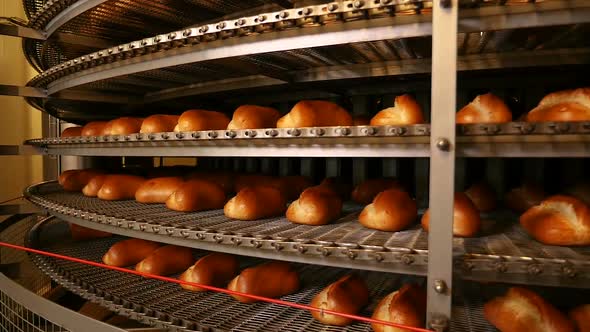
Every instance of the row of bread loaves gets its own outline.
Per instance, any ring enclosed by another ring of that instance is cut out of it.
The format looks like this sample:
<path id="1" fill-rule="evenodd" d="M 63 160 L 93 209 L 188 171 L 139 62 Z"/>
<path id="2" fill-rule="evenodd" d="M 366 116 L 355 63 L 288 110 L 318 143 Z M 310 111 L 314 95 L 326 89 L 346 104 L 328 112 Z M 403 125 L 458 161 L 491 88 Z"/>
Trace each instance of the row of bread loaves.
<path id="1" fill-rule="evenodd" d="M 146 118 L 123 117 L 108 121 L 93 121 L 82 127 L 70 127 L 63 131 L 62 137 L 81 136 L 124 135 L 138 133 L 145 133 L 235 129 L 284 128 L 366 125 L 408 125 L 425 123 L 425 119 L 421 107 L 410 95 L 402 95 L 395 98 L 394 106 L 380 111 L 369 121 L 363 121 L 361 117 L 355 120 L 345 109 L 332 102 L 317 100 L 306 100 L 298 102 L 287 114 L 281 117 L 279 112 L 274 108 L 252 105 L 244 105 L 237 108 L 231 119 L 221 112 L 202 110 L 189 110 L 179 115 L 153 115 Z M 551 93 L 544 97 L 537 106 L 522 118 L 531 122 L 566 121 L 590 121 L 590 87 Z M 497 96 L 489 93 L 477 97 L 457 113 L 456 122 L 460 124 L 481 123 L 503 123 L 512 121 L 512 113 L 506 104 Z"/>

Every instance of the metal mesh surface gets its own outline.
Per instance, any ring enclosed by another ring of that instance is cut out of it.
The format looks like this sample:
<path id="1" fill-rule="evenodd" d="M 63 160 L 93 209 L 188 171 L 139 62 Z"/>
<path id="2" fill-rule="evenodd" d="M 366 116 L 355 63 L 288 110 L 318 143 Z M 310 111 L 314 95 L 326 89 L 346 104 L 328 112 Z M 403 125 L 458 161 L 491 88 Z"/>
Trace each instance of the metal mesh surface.
<path id="1" fill-rule="evenodd" d="M 307 311 L 267 303 L 242 304 L 227 295 L 209 292 L 197 293 L 184 290 L 175 284 L 163 282 L 71 262 L 58 260 L 35 255 L 36 262 L 59 282 L 77 293 L 92 298 L 103 305 L 119 304 L 139 315 L 135 315 L 135 319 L 148 319 L 157 324 L 167 322 L 177 329 L 210 329 L 217 331 L 371 331 L 370 325 L 363 323 L 356 323 L 346 327 L 326 326 L 312 319 Z M 307 304 L 322 289 L 350 271 L 334 268 L 327 268 L 309 265 L 297 265 L 302 285 L 300 291 L 294 294 L 282 297 L 283 300 Z M 363 271 L 355 271 L 365 279 L 370 289 L 370 303 L 360 314 L 364 316 L 370 316 L 379 300 L 405 283 L 412 282 L 422 283 L 423 279 L 398 275 Z M 43 247 L 48 251 L 98 262 L 111 245 L 121 238 L 111 238 L 82 243 Z M 461 304 L 453 309 L 453 331 L 495 331 L 482 318 L 481 301 L 476 301 L 479 305 Z M 251 258 L 242 258 L 242 268 L 261 262 Z M 202 256 L 204 252 L 197 252 L 195 258 Z"/>
<path id="2" fill-rule="evenodd" d="M 0 331 L 7 332 L 63 332 L 70 331 L 65 328 L 52 322 L 49 320 L 31 311 L 17 302 L 0 290 Z"/>

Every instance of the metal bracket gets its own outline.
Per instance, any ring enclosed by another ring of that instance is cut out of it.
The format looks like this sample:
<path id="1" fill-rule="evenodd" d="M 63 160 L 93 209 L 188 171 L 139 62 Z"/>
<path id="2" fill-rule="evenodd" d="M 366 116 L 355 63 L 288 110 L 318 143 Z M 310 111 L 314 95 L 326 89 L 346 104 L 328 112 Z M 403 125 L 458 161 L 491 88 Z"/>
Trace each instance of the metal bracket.
<path id="1" fill-rule="evenodd" d="M 46 39 L 46 35 L 44 32 L 36 30 L 31 28 L 15 25 L 3 23 L 0 23 L 0 35 L 3 35 L 17 37 L 27 38 L 31 39 L 44 40 Z"/>

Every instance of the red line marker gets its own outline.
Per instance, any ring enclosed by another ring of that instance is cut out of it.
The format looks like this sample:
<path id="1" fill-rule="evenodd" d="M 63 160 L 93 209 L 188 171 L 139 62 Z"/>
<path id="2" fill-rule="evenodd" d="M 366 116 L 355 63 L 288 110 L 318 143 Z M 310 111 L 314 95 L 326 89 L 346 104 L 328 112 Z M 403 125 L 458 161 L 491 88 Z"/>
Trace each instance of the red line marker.
<path id="1" fill-rule="evenodd" d="M 238 295 L 262 301 L 291 307 L 311 311 L 335 315 L 369 323 L 376 323 L 389 326 L 406 329 L 410 331 L 421 332 L 432 332 L 432 330 L 406 326 L 390 322 L 378 320 L 366 317 L 342 313 L 330 310 L 326 310 L 313 307 L 307 305 L 253 295 L 229 290 L 224 288 L 220 288 L 191 282 L 184 281 L 172 278 L 145 273 L 129 269 L 107 265 L 77 258 L 53 253 L 2 242 L 0 242 L 1 246 L 64 260 L 117 271 L 163 281 L 179 284 L 194 286 L 217 292 L 233 295 Z"/>

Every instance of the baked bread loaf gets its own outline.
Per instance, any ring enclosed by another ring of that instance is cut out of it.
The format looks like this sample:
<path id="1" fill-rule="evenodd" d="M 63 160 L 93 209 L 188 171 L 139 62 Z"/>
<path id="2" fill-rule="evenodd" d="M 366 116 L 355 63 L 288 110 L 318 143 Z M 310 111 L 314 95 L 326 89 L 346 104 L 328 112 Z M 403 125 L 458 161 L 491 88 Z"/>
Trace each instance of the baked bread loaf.
<path id="1" fill-rule="evenodd" d="M 110 247 L 106 254 L 103 257 L 104 264 L 114 266 L 122 267 L 134 265 L 140 262 L 161 246 L 160 243 L 139 239 L 128 239 L 116 243 Z"/>
<path id="2" fill-rule="evenodd" d="M 398 189 L 388 189 L 378 194 L 372 203 L 366 206 L 359 215 L 359 222 L 365 227 L 385 231 L 399 231 L 405 229 L 415 221 L 417 217 L 417 204 L 406 192 Z"/>
<path id="3" fill-rule="evenodd" d="M 107 175 L 105 174 L 98 174 L 91 178 L 91 180 L 83 187 L 82 192 L 85 196 L 90 197 L 95 197 L 97 196 L 99 191 L 102 186 Z"/>
<path id="4" fill-rule="evenodd" d="M 81 136 L 98 136 L 103 135 L 103 133 L 104 129 L 108 122 L 104 121 L 93 121 L 88 123 L 82 127 Z"/>
<path id="5" fill-rule="evenodd" d="M 110 233 L 92 229 L 90 228 L 83 227 L 73 223 L 69 223 L 69 227 L 71 236 L 73 240 L 77 241 L 81 241 L 91 239 L 109 237 L 113 234 Z"/>
<path id="6" fill-rule="evenodd" d="M 82 136 L 82 129 L 84 128 L 77 126 L 73 126 L 75 127 L 69 127 L 63 130 L 64 131 L 60 134 L 62 138 L 67 137 L 71 137 Z"/>
<path id="7" fill-rule="evenodd" d="M 335 126 L 350 126 L 353 124 L 352 117 L 347 111 L 336 104 L 331 102 L 318 100 L 305 100 L 297 103 L 291 110 L 291 111 L 277 121 L 276 128 L 291 128 L 312 127 Z"/>
<path id="8" fill-rule="evenodd" d="M 142 203 L 166 203 L 168 197 L 178 189 L 185 181 L 180 177 L 161 177 L 147 180 L 136 190 L 135 197 L 136 201 Z"/>
<path id="9" fill-rule="evenodd" d="M 403 188 L 396 179 L 390 178 L 377 178 L 375 179 L 370 179 L 366 180 L 355 187 L 353 191 L 351 196 L 354 201 L 360 204 L 370 204 L 379 193 L 385 190 L 390 189 L 396 189 L 403 190 Z"/>
<path id="10" fill-rule="evenodd" d="M 300 197 L 289 205 L 286 214 L 288 220 L 295 223 L 311 225 L 323 225 L 335 220 L 340 216 L 342 208 L 342 199 L 336 193 L 326 186 L 316 186 L 305 189 L 301 194 Z"/>
<path id="11" fill-rule="evenodd" d="M 142 118 L 128 117 L 122 117 L 109 121 L 104 127 L 102 135 L 126 135 L 140 132 L 141 127 L 143 120 Z"/>
<path id="12" fill-rule="evenodd" d="M 425 121 L 420 105 L 416 102 L 414 98 L 407 94 L 395 97 L 394 105 L 379 112 L 370 120 L 370 125 L 374 126 L 397 125 L 411 125 L 424 123 Z"/>
<path id="13" fill-rule="evenodd" d="M 312 299 L 310 306 L 322 309 L 336 311 L 342 313 L 355 315 L 364 307 L 368 304 L 369 296 L 369 291 L 363 279 L 354 274 L 350 274 L 343 277 L 325 288 Z M 353 320 L 345 317 L 328 314 L 321 312 L 311 311 L 313 318 L 325 324 L 341 326 L 345 326 L 351 324 Z"/>
<path id="14" fill-rule="evenodd" d="M 426 315 L 426 292 L 421 286 L 410 284 L 406 284 L 396 291 L 388 295 L 379 302 L 374 311 L 371 318 L 385 321 L 412 327 L 424 328 Z M 410 330 L 375 323 L 371 323 L 374 332 L 405 332 Z"/>
<path id="15" fill-rule="evenodd" d="M 500 98 L 490 93 L 482 95 L 478 95 L 474 100 L 459 111 L 456 116 L 456 120 L 457 124 L 488 123 L 503 123 L 512 121 L 512 113 L 505 103 Z"/>
<path id="16" fill-rule="evenodd" d="M 149 116 L 143 120 L 139 133 L 151 133 L 172 132 L 178 123 L 179 119 L 179 115 L 166 115 L 158 114 Z"/>
<path id="17" fill-rule="evenodd" d="M 504 296 L 498 297 L 488 302 L 484 306 L 484 317 L 493 325 L 502 332 L 542 331 L 543 332 L 575 332 L 572 322 L 567 317 L 537 294 L 527 289 L 519 287 L 511 287 Z"/>
<path id="18" fill-rule="evenodd" d="M 571 196 L 559 195 L 555 195 L 544 200 L 538 205 L 534 206 L 521 215 L 520 219 L 520 223 L 527 232 L 538 241 L 550 245 L 575 246 L 585 246 L 590 245 L 590 209 L 585 203 Z"/>
<path id="19" fill-rule="evenodd" d="M 194 179 L 186 181 L 179 186 L 175 192 L 170 195 L 166 201 L 166 206 L 172 210 L 184 212 L 203 211 L 203 210 L 220 209 L 224 207 L 226 197 L 223 189 L 217 184 L 209 181 Z"/>
<path id="20" fill-rule="evenodd" d="M 65 171 L 61 173 L 58 179 L 58 183 L 62 186 L 65 191 L 81 191 L 88 183 L 95 176 L 103 174 L 101 170 L 91 169 L 84 169 L 80 170 L 71 170 Z"/>
<path id="21" fill-rule="evenodd" d="M 590 184 L 582 182 L 577 184 L 572 187 L 568 188 L 565 192 L 569 195 L 574 197 L 584 202 L 585 204 L 590 205 Z"/>
<path id="22" fill-rule="evenodd" d="M 590 304 L 586 304 L 577 307 L 573 309 L 569 312 L 569 316 L 572 321 L 576 327 L 578 332 L 590 332 Z"/>
<path id="23" fill-rule="evenodd" d="M 135 270 L 139 272 L 147 273 L 157 275 L 168 275 L 178 273 L 186 270 L 194 263 L 194 259 L 191 248 L 170 245 L 166 245 L 156 249 L 140 262 L 136 265 Z"/>
<path id="24" fill-rule="evenodd" d="M 497 200 L 496 195 L 494 191 L 488 184 L 484 182 L 480 182 L 473 185 L 466 190 L 465 193 L 471 200 L 480 212 L 490 212 L 496 208 Z"/>
<path id="25" fill-rule="evenodd" d="M 254 267 L 248 268 L 244 270 L 230 282 L 227 288 L 230 290 L 252 295 L 275 298 L 294 293 L 299 289 L 299 278 L 298 274 L 288 262 L 271 261 Z M 237 295 L 230 295 L 242 303 L 251 303 L 258 302 L 258 300 L 253 299 Z"/>
<path id="26" fill-rule="evenodd" d="M 275 108 L 252 105 L 242 105 L 236 109 L 230 122 L 227 127 L 228 130 L 235 129 L 249 129 L 270 128 L 274 128 L 280 116 L 280 114 Z"/>
<path id="27" fill-rule="evenodd" d="M 220 171 L 216 172 L 209 172 L 197 171 L 189 174 L 186 178 L 187 180 L 196 179 L 203 180 L 215 183 L 222 187 L 225 193 L 228 194 L 234 192 L 234 177 L 231 173 L 227 172 Z"/>
<path id="28" fill-rule="evenodd" d="M 110 174 L 105 177 L 102 185 L 97 194 L 97 198 L 104 200 L 128 200 L 135 199 L 135 194 L 138 188 L 145 182 L 145 178 L 139 176 L 129 175 L 116 175 Z"/>
<path id="29" fill-rule="evenodd" d="M 590 88 L 580 88 L 576 89 L 556 92 L 547 95 L 540 101 L 539 105 L 527 114 L 527 121 L 534 122 L 557 122 L 568 121 L 572 122 L 579 121 L 590 121 Z"/>
<path id="30" fill-rule="evenodd" d="M 295 176 L 284 176 L 279 179 L 280 182 L 282 182 L 282 188 L 284 189 L 284 193 L 289 201 L 297 199 L 302 192 L 309 187 L 313 186 L 313 183 L 311 179 L 305 176 L 293 175 Z"/>
<path id="31" fill-rule="evenodd" d="M 454 198 L 453 221 L 453 235 L 460 237 L 470 237 L 474 236 L 479 232 L 481 225 L 480 215 L 476 207 L 470 199 L 463 193 L 455 193 Z M 429 226 L 430 212 L 428 209 L 424 214 L 421 221 L 424 230 L 429 231 Z"/>
<path id="32" fill-rule="evenodd" d="M 370 125 L 371 118 L 369 116 L 365 115 L 357 115 L 353 116 L 353 126 L 365 126 Z"/>
<path id="33" fill-rule="evenodd" d="M 179 278 L 181 280 L 196 283 L 203 285 L 218 287 L 225 287 L 239 272 L 239 263 L 235 256 L 222 253 L 212 253 L 201 258 L 193 265 L 186 270 Z M 182 288 L 193 291 L 208 291 L 205 289 L 200 287 L 181 284 Z"/>
<path id="34" fill-rule="evenodd" d="M 514 188 L 508 192 L 505 196 L 505 205 L 512 210 L 520 214 L 521 213 L 538 204 L 546 197 L 545 193 L 541 187 L 537 185 L 533 184 L 526 183 L 518 187 Z"/>
<path id="35" fill-rule="evenodd" d="M 343 178 L 339 177 L 328 177 L 323 180 L 320 185 L 331 189 L 333 192 L 337 193 L 342 200 L 347 200 L 350 198 L 352 190 L 352 186 L 348 181 Z"/>
<path id="36" fill-rule="evenodd" d="M 237 193 L 246 188 L 257 186 L 264 186 L 275 187 L 284 192 L 284 184 L 279 178 L 272 176 L 257 174 L 240 174 L 235 177 L 234 186 L 234 191 Z"/>
<path id="37" fill-rule="evenodd" d="M 229 218 L 241 220 L 254 220 L 279 216 L 283 215 L 287 208 L 287 199 L 279 188 L 267 186 L 256 186 L 252 187 L 247 187 L 239 191 L 236 196 L 230 199 L 224 206 L 224 214 Z"/>
<path id="38" fill-rule="evenodd" d="M 230 119 L 224 114 L 219 112 L 203 110 L 188 110 L 181 114 L 177 124 L 174 129 L 175 132 L 190 131 L 213 130 L 221 130 L 226 129 L 230 121 Z"/>

